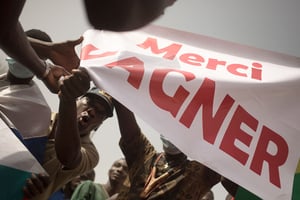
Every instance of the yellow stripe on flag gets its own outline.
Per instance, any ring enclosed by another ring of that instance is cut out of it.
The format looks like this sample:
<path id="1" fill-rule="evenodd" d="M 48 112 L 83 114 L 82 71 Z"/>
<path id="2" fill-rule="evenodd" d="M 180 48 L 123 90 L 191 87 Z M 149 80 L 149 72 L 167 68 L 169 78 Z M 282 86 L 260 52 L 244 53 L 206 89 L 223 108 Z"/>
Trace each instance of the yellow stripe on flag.
<path id="1" fill-rule="evenodd" d="M 299 173 L 300 173 L 300 161 L 299 159 L 298 165 L 296 169 L 296 174 Z"/>

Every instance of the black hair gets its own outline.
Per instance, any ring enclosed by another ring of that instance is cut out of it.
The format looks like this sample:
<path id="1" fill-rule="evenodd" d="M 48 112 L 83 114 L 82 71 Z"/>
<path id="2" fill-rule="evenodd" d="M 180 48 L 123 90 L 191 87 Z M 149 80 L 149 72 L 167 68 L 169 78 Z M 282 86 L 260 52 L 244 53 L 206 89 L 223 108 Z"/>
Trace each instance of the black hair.
<path id="1" fill-rule="evenodd" d="M 50 36 L 45 32 L 38 29 L 31 29 L 25 32 L 25 33 L 27 36 L 32 38 L 41 40 L 47 42 L 52 42 L 52 40 Z"/>

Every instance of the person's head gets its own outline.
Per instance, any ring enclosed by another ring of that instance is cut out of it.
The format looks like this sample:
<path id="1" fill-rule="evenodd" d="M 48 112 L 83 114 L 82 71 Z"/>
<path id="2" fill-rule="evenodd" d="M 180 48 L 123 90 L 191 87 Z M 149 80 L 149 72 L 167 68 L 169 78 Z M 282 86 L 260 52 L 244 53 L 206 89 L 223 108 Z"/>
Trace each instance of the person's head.
<path id="1" fill-rule="evenodd" d="M 177 0 L 112 0 L 108 1 L 94 0 L 85 0 L 84 2 L 89 22 L 96 29 L 114 31 L 129 31 L 140 28 L 150 23 L 156 19 L 164 13 L 165 8 L 172 5 Z"/>
<path id="2" fill-rule="evenodd" d="M 125 180 L 128 175 L 128 167 L 125 159 L 123 158 L 119 158 L 121 159 L 116 160 L 112 165 L 108 172 L 109 180 L 111 184 L 123 184 Z"/>
<path id="3" fill-rule="evenodd" d="M 211 190 L 207 192 L 201 199 L 202 200 L 214 200 L 214 195 L 212 191 Z"/>
<path id="4" fill-rule="evenodd" d="M 45 32 L 41 30 L 37 29 L 29 29 L 31 30 L 27 30 L 25 33 L 27 36 L 28 37 L 35 39 L 36 39 L 46 42 L 52 42 L 52 40 L 50 36 Z M 40 57 L 41 59 L 45 60 L 48 58 Z"/>
<path id="5" fill-rule="evenodd" d="M 5 60 L 8 62 L 8 76 L 10 80 L 16 83 L 27 83 L 33 78 L 34 74 L 28 68 L 17 61 L 9 57 Z M 37 39 L 48 42 L 52 42 L 52 41 L 49 35 L 46 33 L 40 30 L 36 29 L 31 29 L 25 32 L 25 33 L 27 36 L 32 38 Z M 46 60 L 46 58 L 42 58 L 40 59 Z"/>
<path id="6" fill-rule="evenodd" d="M 99 89 L 95 87 L 93 87 L 85 94 L 79 98 L 78 97 L 77 104 L 77 121 L 80 134 L 83 135 L 89 134 L 92 131 L 97 129 L 102 123 L 102 122 L 108 118 L 113 116 L 113 112 L 114 108 L 111 96 L 102 90 Z"/>

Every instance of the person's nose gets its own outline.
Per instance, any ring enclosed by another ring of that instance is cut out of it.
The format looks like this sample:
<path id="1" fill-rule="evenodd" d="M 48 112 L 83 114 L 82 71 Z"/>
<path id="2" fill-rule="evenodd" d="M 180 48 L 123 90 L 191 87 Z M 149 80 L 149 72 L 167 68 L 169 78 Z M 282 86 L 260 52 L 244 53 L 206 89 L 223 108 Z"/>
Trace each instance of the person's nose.
<path id="1" fill-rule="evenodd" d="M 117 171 L 123 175 L 126 175 L 126 171 L 124 167 L 120 167 L 116 170 L 119 170 Z"/>

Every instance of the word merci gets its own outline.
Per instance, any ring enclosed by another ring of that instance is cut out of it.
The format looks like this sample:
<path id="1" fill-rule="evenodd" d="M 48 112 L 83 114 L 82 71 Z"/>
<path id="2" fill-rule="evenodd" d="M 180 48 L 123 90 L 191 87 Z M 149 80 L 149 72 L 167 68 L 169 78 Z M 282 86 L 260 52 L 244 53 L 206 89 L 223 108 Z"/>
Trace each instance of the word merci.
<path id="1" fill-rule="evenodd" d="M 207 78 L 204 79 L 196 92 L 192 94 L 179 83 L 173 96 L 167 95 L 163 89 L 164 82 L 169 73 L 179 73 L 184 77 L 186 82 L 190 81 L 196 78 L 195 74 L 178 69 L 167 68 L 163 69 L 154 69 L 151 75 L 149 86 L 149 93 L 154 103 L 160 108 L 170 113 L 174 118 L 178 118 L 180 123 L 189 129 L 201 107 L 202 109 L 202 115 L 203 139 L 214 146 L 217 137 L 224 122 L 230 111 L 234 113 L 231 118 L 220 144 L 219 149 L 231 156 L 234 159 L 245 166 L 249 159 L 250 155 L 236 146 L 234 142 L 238 141 L 248 147 L 256 146 L 250 161 L 250 170 L 261 176 L 264 162 L 267 162 L 269 167 L 269 181 L 274 185 L 281 189 L 279 168 L 286 162 L 289 149 L 287 143 L 284 138 L 269 128 L 259 122 L 255 117 L 250 114 L 240 105 L 233 107 L 235 101 L 231 96 L 227 95 L 224 97 L 215 114 L 213 116 L 213 107 L 216 84 L 216 82 Z M 144 78 L 144 74 L 145 70 L 143 61 L 135 57 L 130 57 L 104 65 L 111 69 L 116 67 L 124 69 L 128 72 L 127 82 L 133 87 L 138 90 Z M 98 49 L 89 43 L 82 52 L 81 59 L 85 60 L 113 55 L 116 52 L 107 52 L 100 54 L 91 54 L 91 52 Z M 253 136 L 242 130 L 242 124 L 247 126 L 256 133 L 260 125 L 262 127 L 257 135 L 259 137 L 256 144 L 253 144 Z M 167 53 L 162 57 L 166 59 L 173 59 L 174 51 L 177 52 L 179 47 L 175 46 L 165 49 Z M 184 103 L 191 94 L 193 96 L 181 116 L 177 116 Z M 277 151 L 274 155 L 268 152 L 268 148 L 271 143 L 277 147 Z M 208 61 L 207 67 L 216 69 L 218 66 L 211 63 L 219 63 L 222 61 Z M 189 55 L 185 54 L 180 56 L 181 60 L 187 62 L 191 62 Z M 142 46 L 143 48 L 150 47 L 154 40 L 148 39 Z M 229 72 L 238 75 L 234 69 L 238 68 L 227 65 Z M 262 78 L 257 73 L 253 73 L 251 77 Z M 155 54 L 159 51 L 153 51 Z M 197 61 L 201 60 L 199 56 Z M 197 56 L 193 55 L 194 59 Z"/>
<path id="2" fill-rule="evenodd" d="M 248 78 L 255 80 L 262 80 L 262 64 L 257 62 L 252 62 L 252 66 L 248 66 L 244 64 L 234 63 L 228 64 L 227 61 L 221 60 L 214 58 L 208 58 L 206 59 L 202 56 L 198 54 L 194 53 L 182 53 L 178 58 L 181 62 L 190 66 L 200 66 L 200 68 L 203 64 L 205 68 L 211 70 L 217 70 L 220 68 L 225 68 L 227 72 L 235 76 L 243 77 Z M 174 43 L 167 46 L 163 48 L 158 48 L 157 40 L 153 38 L 148 38 L 141 44 L 136 45 L 142 49 L 146 49 L 150 48 L 153 54 L 164 54 L 162 58 L 170 60 L 174 60 L 178 54 L 183 45 Z M 84 52 L 91 52 L 93 50 L 99 50 L 92 45 L 86 45 L 82 50 L 83 54 L 81 55 L 81 59 L 86 60 L 110 56 L 114 55 L 118 53 L 117 51 L 107 52 L 100 54 L 95 55 L 90 55 Z"/>
<path id="3" fill-rule="evenodd" d="M 206 59 L 202 56 L 198 54 L 194 53 L 182 53 L 178 58 L 182 63 L 187 64 L 191 66 L 203 66 L 207 69 L 213 70 L 217 70 L 220 68 L 225 68 L 227 72 L 233 75 L 243 77 L 248 77 L 252 79 L 258 80 L 262 80 L 262 64 L 257 62 L 253 62 L 251 67 L 247 66 L 247 65 L 235 63 L 229 64 L 225 61 L 214 58 L 208 58 Z M 157 43 L 157 39 L 153 38 L 147 38 L 144 43 L 137 45 L 144 49 L 150 48 L 152 53 L 157 54 L 164 54 L 163 58 L 173 60 L 177 55 L 181 49 L 183 45 L 174 43 L 168 46 L 159 49 Z"/>

